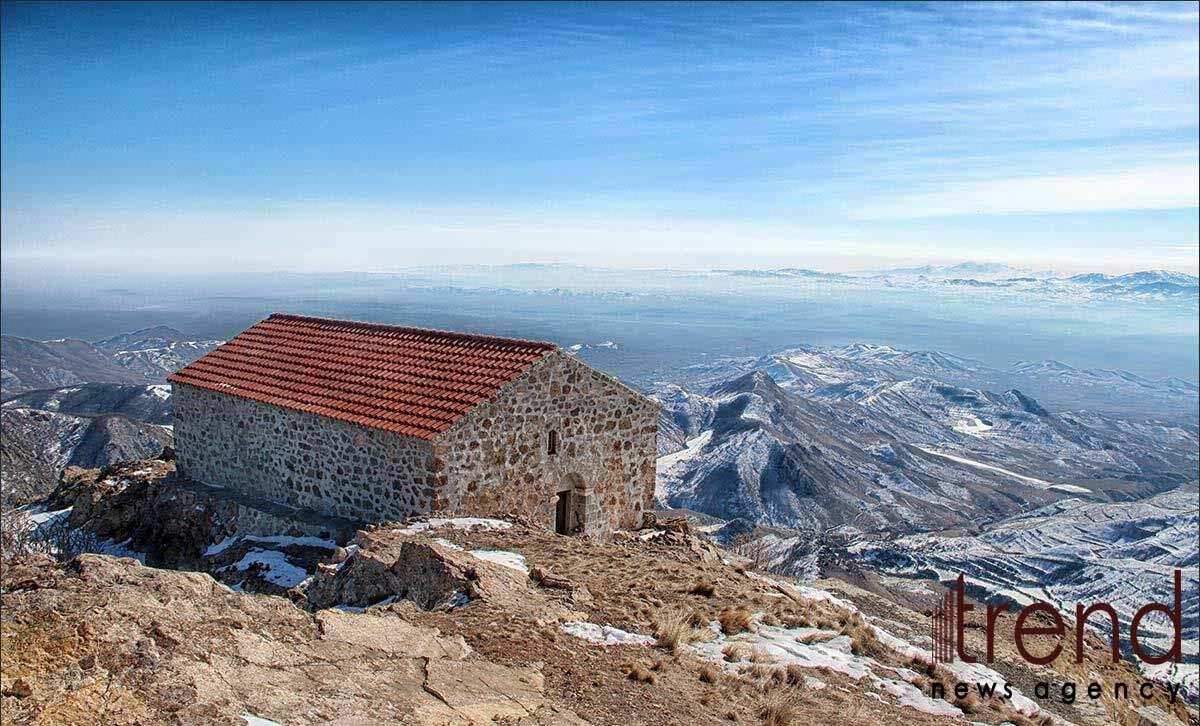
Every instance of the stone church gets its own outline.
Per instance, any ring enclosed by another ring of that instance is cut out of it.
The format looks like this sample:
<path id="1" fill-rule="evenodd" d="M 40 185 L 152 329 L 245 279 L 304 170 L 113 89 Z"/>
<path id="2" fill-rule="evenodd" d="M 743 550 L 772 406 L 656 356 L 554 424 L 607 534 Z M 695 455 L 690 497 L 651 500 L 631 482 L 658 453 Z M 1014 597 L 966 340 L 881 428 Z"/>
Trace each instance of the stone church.
<path id="1" fill-rule="evenodd" d="M 286 505 L 371 522 L 433 512 L 483 516 L 523 516 L 561 533 L 602 533 L 618 528 L 637 528 L 653 505 L 659 408 L 656 402 L 570 356 L 554 344 L 276 313 L 172 375 L 176 459 L 179 475 Z"/>

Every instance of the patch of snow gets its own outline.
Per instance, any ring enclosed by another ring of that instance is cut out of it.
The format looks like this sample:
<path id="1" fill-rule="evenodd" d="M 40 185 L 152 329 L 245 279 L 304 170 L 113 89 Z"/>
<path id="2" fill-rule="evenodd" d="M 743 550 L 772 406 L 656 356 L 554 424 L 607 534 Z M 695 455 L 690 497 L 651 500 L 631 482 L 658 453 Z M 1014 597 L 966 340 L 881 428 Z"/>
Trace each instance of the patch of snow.
<path id="1" fill-rule="evenodd" d="M 888 679 L 879 679 L 876 683 L 877 687 L 897 698 L 899 705 L 903 707 L 909 707 L 924 713 L 936 716 L 945 716 L 954 717 L 961 716 L 963 712 L 958 708 L 944 700 L 931 698 L 915 686 L 904 681 Z"/>
<path id="2" fill-rule="evenodd" d="M 473 550 L 469 553 L 478 558 L 527 574 L 529 573 L 529 569 L 525 561 L 525 557 L 519 553 L 497 550 Z"/>
<path id="3" fill-rule="evenodd" d="M 229 536 L 219 542 L 209 546 L 204 552 L 202 556 L 215 556 L 225 551 L 242 538 L 238 536 Z"/>
<path id="4" fill-rule="evenodd" d="M 129 546 L 131 538 L 119 543 L 109 540 L 102 540 L 97 549 L 97 554 L 103 554 L 115 557 L 123 557 L 135 559 L 145 565 L 147 554 L 131 549 Z"/>
<path id="5" fill-rule="evenodd" d="M 998 691 L 1003 692 L 1007 678 L 993 669 L 979 663 L 966 663 L 958 661 L 941 664 L 957 676 L 959 680 L 974 684 L 993 683 Z M 1021 713 L 1030 717 L 1036 717 L 1044 713 L 1039 705 L 1013 687 L 1010 701 L 1013 707 Z"/>
<path id="6" fill-rule="evenodd" d="M 27 510 L 29 521 L 38 527 L 43 527 L 52 526 L 67 518 L 73 509 L 69 507 L 65 509 L 52 511 L 45 511 L 40 508 L 36 511 L 31 510 Z"/>
<path id="7" fill-rule="evenodd" d="M 952 424 L 952 428 L 958 432 L 970 435 L 978 435 L 994 429 L 992 425 L 985 423 L 977 417 L 972 415 L 967 415 Z"/>
<path id="8" fill-rule="evenodd" d="M 1087 489 L 1073 485 L 1059 484 L 1021 474 L 996 466 L 952 455 L 921 446 L 915 446 L 920 450 L 926 453 L 953 461 L 967 466 L 996 472 L 1017 479 L 1042 490 L 1055 490 L 1073 493 L 1091 494 L 1091 492 Z"/>
<path id="9" fill-rule="evenodd" d="M 757 631 L 724 637 L 705 643 L 698 643 L 691 646 L 701 658 L 712 661 L 724 661 L 723 649 L 732 644 L 741 644 L 756 652 L 764 654 L 771 662 L 781 665 L 797 665 L 803 668 L 816 669 L 824 667 L 843 674 L 855 680 L 859 680 L 871 674 L 874 660 L 851 654 L 852 639 L 848 636 L 837 635 L 821 642 L 805 643 L 801 641 L 811 636 L 815 629 L 809 628 L 788 629 L 783 627 L 760 625 Z"/>
<path id="10" fill-rule="evenodd" d="M 351 544 L 346 547 L 347 557 L 340 562 L 334 565 L 335 571 L 339 571 L 360 551 L 360 546 L 356 544 Z"/>
<path id="11" fill-rule="evenodd" d="M 503 520 L 473 517 L 462 517 L 458 518 L 431 518 L 427 520 L 412 523 L 404 527 L 393 529 L 394 533 L 405 535 L 413 535 L 425 533 L 438 528 L 449 527 L 465 530 L 476 528 L 484 530 L 502 530 L 512 528 L 512 523 Z"/>
<path id="12" fill-rule="evenodd" d="M 740 642 L 765 652 L 780 664 L 796 664 L 806 668 L 825 667 L 857 679 L 869 677 L 874 685 L 897 697 L 901 706 L 907 706 L 934 715 L 956 715 L 962 712 L 950 704 L 930 698 L 910 684 L 884 680 L 874 675 L 873 669 L 884 667 L 873 659 L 854 655 L 850 650 L 851 638 L 842 635 L 817 643 L 802 643 L 817 629 L 807 628 L 789 629 L 759 624 L 757 631 L 724 638 L 716 628 L 718 636 L 714 641 L 691 646 L 705 659 L 719 661 L 724 659 L 723 649 L 727 644 Z M 751 578 L 789 590 L 801 598 L 812 600 L 822 600 L 851 612 L 861 614 L 856 606 L 823 590 L 789 583 L 748 571 Z M 976 664 L 951 663 L 946 666 L 962 680 L 981 683 L 992 682 L 1002 691 L 1007 679 L 992 669 Z M 927 662 L 930 658 L 927 649 L 919 648 L 876 625 L 870 624 L 878 640 L 885 646 L 906 658 L 918 658 Z M 1016 709 L 1034 718 L 1044 712 L 1037 704 L 1014 688 L 1011 701 Z M 954 709 L 954 713 L 944 709 L 943 705 Z"/>
<path id="13" fill-rule="evenodd" d="M 213 556 L 223 552 L 240 540 L 262 544 L 274 544 L 282 547 L 292 545 L 303 546 L 333 550 L 339 546 L 331 540 L 310 536 L 285 536 L 281 535 L 263 536 L 248 535 L 246 536 L 230 536 L 217 543 L 210 546 L 204 551 L 204 556 Z"/>
<path id="14" fill-rule="evenodd" d="M 657 641 L 653 636 L 634 633 L 610 626 L 597 624 L 585 621 L 572 621 L 561 624 L 561 629 L 566 634 L 595 643 L 608 646 L 613 645 L 651 645 Z"/>
<path id="15" fill-rule="evenodd" d="M 245 720 L 247 726 L 282 726 L 276 722 L 250 714 L 244 714 L 240 717 Z"/>
<path id="16" fill-rule="evenodd" d="M 153 384 L 148 387 L 150 393 L 161 400 L 169 400 L 171 396 L 171 384 Z"/>
<path id="17" fill-rule="evenodd" d="M 438 607 L 444 607 L 448 609 L 464 606 L 470 603 L 470 597 L 466 594 L 460 591 L 454 591 L 447 599 L 447 600 Z"/>
<path id="18" fill-rule="evenodd" d="M 264 568 L 264 579 L 281 587 L 290 588 L 299 584 L 308 576 L 305 570 L 290 563 L 282 552 L 270 550 L 255 549 L 247 553 L 239 562 L 222 569 L 246 570 L 253 566 L 258 565 Z"/>
<path id="19" fill-rule="evenodd" d="M 656 462 L 656 468 L 659 473 L 665 473 L 677 464 L 687 461 L 695 457 L 711 439 L 713 434 L 713 430 L 708 430 L 687 441 L 684 449 L 658 458 Z"/>

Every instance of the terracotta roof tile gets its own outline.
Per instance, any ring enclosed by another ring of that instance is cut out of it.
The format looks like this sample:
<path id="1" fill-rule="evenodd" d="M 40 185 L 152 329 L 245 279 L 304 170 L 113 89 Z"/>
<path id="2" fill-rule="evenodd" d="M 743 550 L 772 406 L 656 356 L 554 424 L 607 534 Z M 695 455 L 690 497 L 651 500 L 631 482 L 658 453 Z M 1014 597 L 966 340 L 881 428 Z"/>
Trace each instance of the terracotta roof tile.
<path id="1" fill-rule="evenodd" d="M 167 380 L 419 438 L 431 439 L 464 414 L 493 396 L 504 386 L 557 346 L 547 343 L 275 313 L 171 376 Z"/>

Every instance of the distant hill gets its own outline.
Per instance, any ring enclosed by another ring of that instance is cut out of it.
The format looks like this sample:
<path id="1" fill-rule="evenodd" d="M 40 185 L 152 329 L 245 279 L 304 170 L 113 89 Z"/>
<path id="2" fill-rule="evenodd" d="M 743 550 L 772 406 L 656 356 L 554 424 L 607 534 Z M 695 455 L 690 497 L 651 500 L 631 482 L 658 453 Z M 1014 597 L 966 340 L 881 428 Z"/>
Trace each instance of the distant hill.
<path id="1" fill-rule="evenodd" d="M 88 383 L 64 388 L 29 391 L 15 395 L 4 401 L 3 408 L 29 408 L 62 413 L 92 415 L 119 414 L 142 422 L 163 425 L 171 424 L 170 384 L 129 385 L 102 383 Z"/>
<path id="2" fill-rule="evenodd" d="M 117 336 L 93 343 L 72 339 L 41 341 L 13 336 L 3 336 L 0 358 L 0 387 L 5 395 L 34 390 L 55 389 L 86 383 L 139 384 L 162 382 L 172 372 L 210 351 L 224 341 L 214 340 L 189 340 L 179 331 L 163 325 Z"/>
<path id="3" fill-rule="evenodd" d="M 12 336 L 3 336 L 0 345 L 0 384 L 5 393 L 38 389 L 56 388 L 88 382 L 96 382 L 126 384 L 144 382 L 143 377 L 116 363 L 111 354 L 85 341 L 69 339 L 46 341 L 39 341 Z"/>

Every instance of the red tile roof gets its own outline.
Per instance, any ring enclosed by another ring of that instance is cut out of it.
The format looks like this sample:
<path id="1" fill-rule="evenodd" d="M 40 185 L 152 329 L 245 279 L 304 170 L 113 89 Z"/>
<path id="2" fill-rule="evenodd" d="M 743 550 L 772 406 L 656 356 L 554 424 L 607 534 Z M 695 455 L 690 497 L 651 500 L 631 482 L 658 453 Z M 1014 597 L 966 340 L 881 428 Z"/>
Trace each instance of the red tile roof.
<path id="1" fill-rule="evenodd" d="M 172 375 L 167 380 L 417 438 L 432 439 L 467 412 L 486 400 L 557 346 L 549 343 L 275 313 Z"/>

